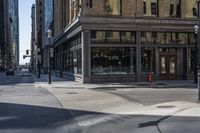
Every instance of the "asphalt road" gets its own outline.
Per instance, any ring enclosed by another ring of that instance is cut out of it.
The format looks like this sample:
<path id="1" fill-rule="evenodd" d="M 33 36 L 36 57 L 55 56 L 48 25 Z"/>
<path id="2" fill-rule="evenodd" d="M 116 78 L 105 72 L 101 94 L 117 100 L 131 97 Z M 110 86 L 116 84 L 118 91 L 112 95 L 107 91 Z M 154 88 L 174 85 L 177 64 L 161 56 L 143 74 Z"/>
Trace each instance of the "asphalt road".
<path id="1" fill-rule="evenodd" d="M 45 89 L 41 88 L 36 88 L 34 84 L 34 80 L 30 74 L 26 72 L 20 72 L 13 76 L 8 76 L 0 75 L 0 133 L 77 133 L 82 132 L 80 128 L 67 110 L 65 110 L 57 99 Z"/>
<path id="2" fill-rule="evenodd" d="M 35 87 L 33 77 L 29 73 L 25 72 L 17 72 L 15 76 L 10 76 L 0 75 L 0 133 L 160 133 L 158 128 L 159 120 L 163 120 L 163 116 L 158 114 L 151 115 L 145 114 L 137 114 L 133 115 L 127 114 L 122 115 L 118 114 L 110 114 L 104 113 L 92 112 L 85 110 L 69 110 L 63 108 L 63 107 L 54 95 L 51 94 L 47 89 Z M 154 89 L 148 88 L 140 89 L 136 89 L 126 89 L 110 90 L 106 90 L 105 93 L 110 93 L 118 96 L 130 101 L 137 102 L 146 106 L 155 104 L 160 103 L 172 101 L 189 101 L 193 102 L 196 101 L 197 95 L 197 89 L 186 89 L 180 88 L 172 89 Z M 144 108 L 143 111 L 149 110 L 149 108 Z M 163 112 L 167 109 L 163 108 Z M 80 124 L 82 120 L 82 125 Z M 159 111 L 162 109 L 158 109 Z"/>

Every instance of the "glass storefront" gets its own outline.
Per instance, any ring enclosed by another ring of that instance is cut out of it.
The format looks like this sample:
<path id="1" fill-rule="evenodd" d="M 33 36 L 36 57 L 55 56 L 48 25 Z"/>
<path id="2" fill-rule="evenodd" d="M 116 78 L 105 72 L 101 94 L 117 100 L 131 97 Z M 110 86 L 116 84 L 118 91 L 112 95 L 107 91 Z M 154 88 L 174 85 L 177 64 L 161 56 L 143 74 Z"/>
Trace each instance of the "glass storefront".
<path id="1" fill-rule="evenodd" d="M 194 73 L 194 69 L 195 61 L 194 63 L 195 59 L 195 48 L 190 48 L 189 51 L 189 59 L 188 63 L 189 67 L 189 72 L 190 74 Z"/>
<path id="2" fill-rule="evenodd" d="M 157 44 L 181 44 L 185 45 L 190 44 L 194 44 L 194 33 L 187 33 L 171 32 L 141 32 L 141 43 L 142 45 Z"/>
<path id="3" fill-rule="evenodd" d="M 56 49 L 56 53 L 55 60 L 56 70 L 61 70 L 61 66 L 63 71 L 64 72 L 68 72 L 74 74 L 81 74 L 82 72 L 82 56 L 81 43 L 81 36 L 79 35 L 71 39 L 67 42 L 66 42 L 61 45 L 63 47 L 57 47 Z M 62 62 L 64 63 L 61 63 Z"/>
<path id="4" fill-rule="evenodd" d="M 91 43 L 94 44 L 102 44 L 106 43 L 107 44 L 136 44 L 136 34 L 135 32 L 125 31 L 91 31 Z"/>
<path id="5" fill-rule="evenodd" d="M 92 48 L 91 51 L 91 57 L 92 71 L 92 75 L 99 75 L 116 74 L 134 74 L 136 71 L 136 49 L 134 48 L 127 48 L 119 47 L 115 48 L 113 47 L 111 48 Z"/>
<path id="6" fill-rule="evenodd" d="M 155 72 L 155 49 L 153 48 L 142 48 L 141 51 L 141 72 L 144 73 Z"/>

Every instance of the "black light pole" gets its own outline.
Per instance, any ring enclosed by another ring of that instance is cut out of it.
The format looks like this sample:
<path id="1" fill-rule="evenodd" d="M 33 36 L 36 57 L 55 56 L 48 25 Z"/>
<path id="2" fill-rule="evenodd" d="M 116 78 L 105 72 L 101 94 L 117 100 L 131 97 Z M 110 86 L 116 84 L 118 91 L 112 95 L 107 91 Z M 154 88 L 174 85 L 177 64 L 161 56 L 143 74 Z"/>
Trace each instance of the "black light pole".
<path id="1" fill-rule="evenodd" d="M 197 64 L 198 58 L 197 60 L 198 56 L 198 44 L 197 46 L 198 41 L 197 38 L 198 40 L 197 36 L 198 34 L 199 28 L 198 24 L 195 24 L 194 28 L 195 38 L 195 50 L 194 63 L 194 82 L 196 85 L 197 81 L 197 70 L 198 72 L 197 68 Z"/>
<path id="2" fill-rule="evenodd" d="M 196 41 L 195 39 L 197 48 L 196 50 L 198 51 L 197 56 L 197 66 L 198 76 L 197 74 L 198 80 L 198 101 L 200 101 L 200 59 L 199 61 L 200 57 L 199 58 L 200 54 L 200 48 L 198 39 L 199 33 L 199 27 L 200 23 L 198 19 L 198 24 L 195 24 L 194 28 L 196 33 L 195 32 L 195 37 Z M 199 7 L 200 5 L 199 6 L 200 0 L 197 0 L 197 16 L 199 20 L 200 16 L 199 10 L 200 12 L 199 8 L 200 9 Z"/>
<path id="3" fill-rule="evenodd" d="M 49 62 L 48 61 L 49 65 L 49 72 L 48 73 L 49 77 L 48 84 L 49 84 L 53 83 L 51 81 L 51 61 L 50 48 L 51 40 L 50 40 L 52 36 L 52 31 L 50 29 L 47 31 L 47 35 L 49 40 L 48 52 L 48 56 Z"/>

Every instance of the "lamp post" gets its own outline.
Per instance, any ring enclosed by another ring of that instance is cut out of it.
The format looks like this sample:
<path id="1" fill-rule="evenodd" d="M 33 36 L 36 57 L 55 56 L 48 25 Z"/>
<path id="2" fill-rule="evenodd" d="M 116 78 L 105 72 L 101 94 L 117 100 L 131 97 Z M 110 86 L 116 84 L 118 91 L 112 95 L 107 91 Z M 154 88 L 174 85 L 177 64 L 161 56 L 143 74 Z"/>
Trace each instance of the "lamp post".
<path id="1" fill-rule="evenodd" d="M 197 51 L 198 49 L 198 53 L 196 54 L 197 56 L 197 63 L 198 77 L 198 101 L 200 101 L 200 60 L 199 62 L 200 57 L 199 59 L 200 54 L 199 49 L 200 51 L 200 47 L 198 43 L 198 40 L 199 26 L 200 25 L 199 20 L 198 21 L 198 24 L 195 24 L 194 29 L 196 33 L 195 34 L 196 39 L 195 37 L 196 41 L 195 39 L 196 43 L 197 50 L 196 48 Z M 197 15 L 198 19 L 200 18 L 199 8 L 200 4 L 199 6 L 200 0 L 197 0 Z"/>
<path id="2" fill-rule="evenodd" d="M 50 43 L 52 35 L 52 31 L 49 29 L 48 28 L 47 35 L 47 36 L 49 40 L 48 52 L 48 56 L 49 62 L 48 61 L 49 65 L 49 73 L 48 71 L 49 79 L 48 84 L 51 84 L 51 62 L 50 49 L 50 45 L 51 41 Z"/>
<path id="3" fill-rule="evenodd" d="M 197 36 L 199 31 L 199 28 L 198 24 L 195 24 L 194 26 L 195 40 L 195 50 L 194 63 L 194 83 L 197 83 L 197 70 L 198 72 L 197 68 L 197 64 L 198 58 L 197 60 L 198 54 L 198 47 L 197 42 L 198 44 L 197 40 Z"/>
<path id="4" fill-rule="evenodd" d="M 40 64 L 41 65 L 40 61 L 41 63 L 41 57 L 40 48 L 37 48 L 37 78 L 40 78 L 40 66 L 41 68 Z"/>

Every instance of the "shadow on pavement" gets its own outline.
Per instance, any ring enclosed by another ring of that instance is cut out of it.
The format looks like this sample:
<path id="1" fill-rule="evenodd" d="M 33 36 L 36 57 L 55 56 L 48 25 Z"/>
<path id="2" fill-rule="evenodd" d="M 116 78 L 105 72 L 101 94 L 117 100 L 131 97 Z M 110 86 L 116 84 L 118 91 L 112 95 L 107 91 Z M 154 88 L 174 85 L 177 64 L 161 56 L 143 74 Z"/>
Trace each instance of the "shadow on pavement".
<path id="1" fill-rule="evenodd" d="M 73 126 L 77 133 L 82 131 L 81 126 L 72 118 L 74 117 L 82 121 L 90 121 L 91 125 L 88 125 L 87 129 L 87 133 L 103 133 L 108 131 L 118 133 L 124 133 L 125 130 L 128 133 L 136 133 L 140 131 L 148 131 L 148 133 L 155 133 L 155 131 L 168 130 L 172 132 L 178 131 L 179 130 L 183 132 L 185 124 L 190 125 L 187 123 L 193 122 L 193 125 L 196 125 L 196 127 L 193 126 L 193 130 L 199 130 L 200 128 L 197 124 L 200 124 L 200 117 L 195 117 L 189 116 L 191 117 L 184 116 L 174 117 L 173 119 L 166 121 L 166 123 L 160 125 L 160 121 L 161 122 L 165 121 L 162 116 L 156 115 L 126 115 L 110 114 L 93 112 L 81 110 L 70 110 L 58 108 L 28 105 L 8 103 L 0 103 L 0 132 L 7 130 L 28 129 L 26 130 L 35 129 L 48 129 L 52 130 L 61 127 L 68 127 Z M 175 122 L 182 122 L 183 126 L 177 127 Z M 105 117 L 103 121 L 99 121 L 98 119 L 102 118 Z M 165 116 L 166 119 L 171 118 Z M 173 126 L 174 122 L 176 126 Z M 73 117 L 70 115 L 73 114 Z M 97 118 L 96 120 L 93 118 Z M 151 130 L 147 129 L 150 128 Z"/>

